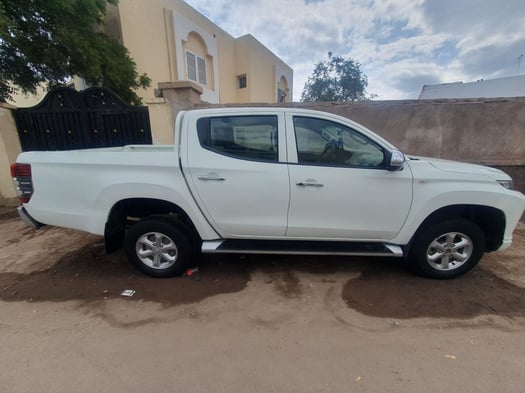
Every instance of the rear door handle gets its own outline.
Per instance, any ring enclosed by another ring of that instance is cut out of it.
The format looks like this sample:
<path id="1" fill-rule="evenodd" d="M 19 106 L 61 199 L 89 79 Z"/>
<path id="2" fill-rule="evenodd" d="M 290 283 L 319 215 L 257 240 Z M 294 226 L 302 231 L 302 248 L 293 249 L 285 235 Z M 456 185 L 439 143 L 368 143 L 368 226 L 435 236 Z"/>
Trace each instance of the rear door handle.
<path id="1" fill-rule="evenodd" d="M 198 179 L 202 181 L 225 181 L 226 179 L 217 175 L 200 175 L 202 176 L 198 176 Z"/>
<path id="2" fill-rule="evenodd" d="M 320 188 L 324 186 L 323 184 L 318 183 L 310 181 L 305 181 L 301 182 L 297 182 L 296 185 L 302 187 L 315 187 Z"/>

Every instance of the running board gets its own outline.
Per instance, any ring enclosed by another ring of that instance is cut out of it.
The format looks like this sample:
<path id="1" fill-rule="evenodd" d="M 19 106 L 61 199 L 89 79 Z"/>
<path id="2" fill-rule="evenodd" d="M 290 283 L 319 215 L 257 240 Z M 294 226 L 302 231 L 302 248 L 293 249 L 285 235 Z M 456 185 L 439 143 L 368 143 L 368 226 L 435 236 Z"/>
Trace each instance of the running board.
<path id="1" fill-rule="evenodd" d="M 253 254 L 281 254 L 304 255 L 333 255 L 364 256 L 403 257 L 403 252 L 400 246 L 388 244 L 368 242 L 345 242 L 323 241 L 300 241 L 278 240 L 253 240 L 231 239 L 229 240 L 222 240 L 204 241 L 202 244 L 202 253 L 230 253 Z"/>

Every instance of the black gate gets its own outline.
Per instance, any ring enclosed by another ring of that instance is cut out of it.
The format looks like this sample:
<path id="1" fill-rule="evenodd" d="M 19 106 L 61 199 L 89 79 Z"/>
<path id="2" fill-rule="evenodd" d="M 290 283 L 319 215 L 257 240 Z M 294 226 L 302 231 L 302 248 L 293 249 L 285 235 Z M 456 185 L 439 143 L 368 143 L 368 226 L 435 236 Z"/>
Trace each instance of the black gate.
<path id="1" fill-rule="evenodd" d="M 151 144 L 152 140 L 148 109 L 144 107 L 137 107 L 127 104 L 114 93 L 107 89 L 95 87 L 87 89 L 81 92 L 66 87 L 55 89 L 49 92 L 39 105 L 29 108 L 22 108 L 15 111 L 15 119 L 21 145 L 23 151 L 48 150 L 66 150 L 121 146 L 131 144 Z"/>

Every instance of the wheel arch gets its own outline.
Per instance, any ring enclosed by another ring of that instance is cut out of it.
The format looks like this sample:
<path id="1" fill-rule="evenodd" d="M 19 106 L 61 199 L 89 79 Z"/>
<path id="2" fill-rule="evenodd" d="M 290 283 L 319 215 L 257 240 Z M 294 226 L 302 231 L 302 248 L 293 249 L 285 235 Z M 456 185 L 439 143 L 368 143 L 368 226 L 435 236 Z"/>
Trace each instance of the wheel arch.
<path id="1" fill-rule="evenodd" d="M 489 252 L 497 250 L 502 244 L 506 225 L 506 221 L 504 212 L 496 208 L 490 206 L 461 204 L 462 205 L 451 205 L 440 208 L 431 213 L 418 227 L 404 251 L 408 254 L 415 239 L 422 230 L 437 222 L 458 218 L 462 218 L 473 222 L 481 229 L 485 237 L 485 251 Z"/>
<path id="2" fill-rule="evenodd" d="M 199 234 L 195 226 L 187 213 L 179 206 L 171 202 L 165 200 L 152 198 L 129 198 L 118 201 L 114 204 L 110 210 L 105 226 L 104 235 L 106 252 L 110 253 L 122 247 L 126 230 L 133 222 L 142 220 L 147 217 L 153 217 L 166 219 L 175 224 L 181 229 L 185 231 L 195 241 L 200 240 Z"/>

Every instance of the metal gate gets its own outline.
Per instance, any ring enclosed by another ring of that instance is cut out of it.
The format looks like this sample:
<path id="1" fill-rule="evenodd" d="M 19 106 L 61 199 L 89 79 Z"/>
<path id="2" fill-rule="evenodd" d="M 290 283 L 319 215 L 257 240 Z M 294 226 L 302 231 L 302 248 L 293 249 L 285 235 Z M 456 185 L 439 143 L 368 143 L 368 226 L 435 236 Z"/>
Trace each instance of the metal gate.
<path id="1" fill-rule="evenodd" d="M 66 150 L 121 146 L 131 144 L 152 144 L 152 139 L 149 115 L 147 107 L 138 107 L 129 105 L 114 93 L 107 89 L 95 87 L 79 92 L 73 89 L 63 87 L 54 89 L 47 94 L 40 104 L 30 108 L 21 108 L 14 111 L 21 146 L 23 151 L 50 150 Z"/>

